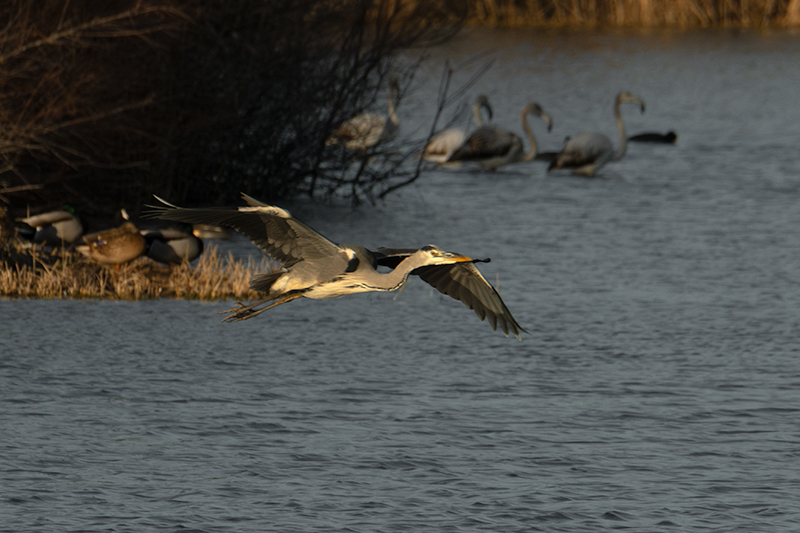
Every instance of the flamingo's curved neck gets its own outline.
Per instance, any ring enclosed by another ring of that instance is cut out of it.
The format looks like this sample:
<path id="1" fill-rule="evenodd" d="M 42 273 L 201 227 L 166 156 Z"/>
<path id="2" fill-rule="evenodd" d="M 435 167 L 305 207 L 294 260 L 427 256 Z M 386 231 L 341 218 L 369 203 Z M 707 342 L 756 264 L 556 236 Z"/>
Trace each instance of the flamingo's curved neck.
<path id="1" fill-rule="evenodd" d="M 473 107 L 473 116 L 478 127 L 482 126 L 484 125 L 483 114 L 482 115 L 483 106 L 480 102 L 476 102 Z"/>
<path id="2" fill-rule="evenodd" d="M 621 102 L 618 98 L 615 103 L 615 108 L 614 112 L 620 136 L 620 143 L 618 148 L 614 154 L 611 160 L 619 160 L 625 155 L 627 147 L 627 138 L 625 129 L 620 110 L 620 106 Z"/>
<path id="3" fill-rule="evenodd" d="M 528 112 L 526 108 L 523 112 L 521 116 L 522 125 L 530 145 L 528 152 L 522 157 L 521 162 L 528 162 L 533 160 L 537 152 L 537 144 L 534 135 L 530 126 L 528 122 L 527 117 Z"/>

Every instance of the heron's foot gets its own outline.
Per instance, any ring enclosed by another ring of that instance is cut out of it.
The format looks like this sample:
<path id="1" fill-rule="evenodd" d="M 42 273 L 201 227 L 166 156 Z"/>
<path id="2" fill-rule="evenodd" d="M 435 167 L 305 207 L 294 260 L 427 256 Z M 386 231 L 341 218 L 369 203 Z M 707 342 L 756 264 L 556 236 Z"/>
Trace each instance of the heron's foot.
<path id="1" fill-rule="evenodd" d="M 258 302 L 248 305 L 246 305 L 240 302 L 236 302 L 236 307 L 223 311 L 221 311 L 217 314 L 229 314 L 231 315 L 224 318 L 222 322 L 233 322 L 247 319 L 255 315 L 253 308 L 263 302 Z"/>
<path id="2" fill-rule="evenodd" d="M 234 313 L 224 318 L 222 322 L 229 323 L 244 320 L 252 316 L 253 311 L 248 309 L 242 309 L 238 310 L 230 310 Z"/>
<path id="3" fill-rule="evenodd" d="M 252 318 L 260 314 L 269 309 L 286 302 L 291 301 L 302 296 L 302 292 L 294 292 L 282 295 L 279 299 L 274 301 L 270 298 L 259 300 L 248 305 L 237 302 L 237 307 L 218 313 L 221 314 L 231 314 L 227 317 L 222 322 L 234 322 L 247 319 Z M 259 305 L 268 304 L 258 308 Z"/>

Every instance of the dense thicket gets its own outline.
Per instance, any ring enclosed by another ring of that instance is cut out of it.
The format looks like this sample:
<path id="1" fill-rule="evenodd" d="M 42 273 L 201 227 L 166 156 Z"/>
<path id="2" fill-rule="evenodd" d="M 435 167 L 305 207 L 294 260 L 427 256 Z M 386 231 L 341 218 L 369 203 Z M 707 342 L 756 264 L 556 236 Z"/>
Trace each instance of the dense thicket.
<path id="1" fill-rule="evenodd" d="M 445 3 L 437 9 L 386 0 L 105 0 L 7 0 L 0 4 L 0 171 L 0 200 L 13 206 L 32 205 L 42 208 L 63 203 L 79 204 L 84 210 L 112 211 L 121 206 L 135 207 L 155 193 L 178 202 L 234 202 L 240 190 L 268 200 L 299 194 L 369 196 L 398 172 L 404 156 L 376 147 L 374 157 L 324 144 L 329 133 L 344 119 L 370 107 L 385 110 L 385 91 L 390 73 L 407 81 L 414 68 L 398 66 L 394 54 L 407 46 L 445 37 L 458 11 Z"/>

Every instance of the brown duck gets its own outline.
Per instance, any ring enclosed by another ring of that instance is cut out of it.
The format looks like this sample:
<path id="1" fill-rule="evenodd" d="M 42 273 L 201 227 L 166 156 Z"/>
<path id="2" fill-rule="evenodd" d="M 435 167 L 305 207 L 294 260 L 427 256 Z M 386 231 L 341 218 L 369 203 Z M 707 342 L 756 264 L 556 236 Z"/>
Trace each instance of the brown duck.
<path id="1" fill-rule="evenodd" d="M 86 244 L 77 248 L 83 253 L 96 262 L 103 264 L 111 264 L 118 265 L 132 260 L 140 256 L 144 253 L 146 242 L 139 230 L 133 223 L 126 221 L 121 226 L 87 235 L 83 237 Z"/>

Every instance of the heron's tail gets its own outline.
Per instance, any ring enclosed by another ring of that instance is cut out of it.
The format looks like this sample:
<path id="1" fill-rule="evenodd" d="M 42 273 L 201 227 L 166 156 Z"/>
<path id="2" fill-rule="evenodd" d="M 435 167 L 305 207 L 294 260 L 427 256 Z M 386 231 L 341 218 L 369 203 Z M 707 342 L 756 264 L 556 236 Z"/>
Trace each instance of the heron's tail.
<path id="1" fill-rule="evenodd" d="M 269 293 L 271 287 L 278 278 L 284 274 L 283 270 L 265 274 L 260 274 L 253 277 L 250 284 L 250 288 L 255 291 Z"/>

